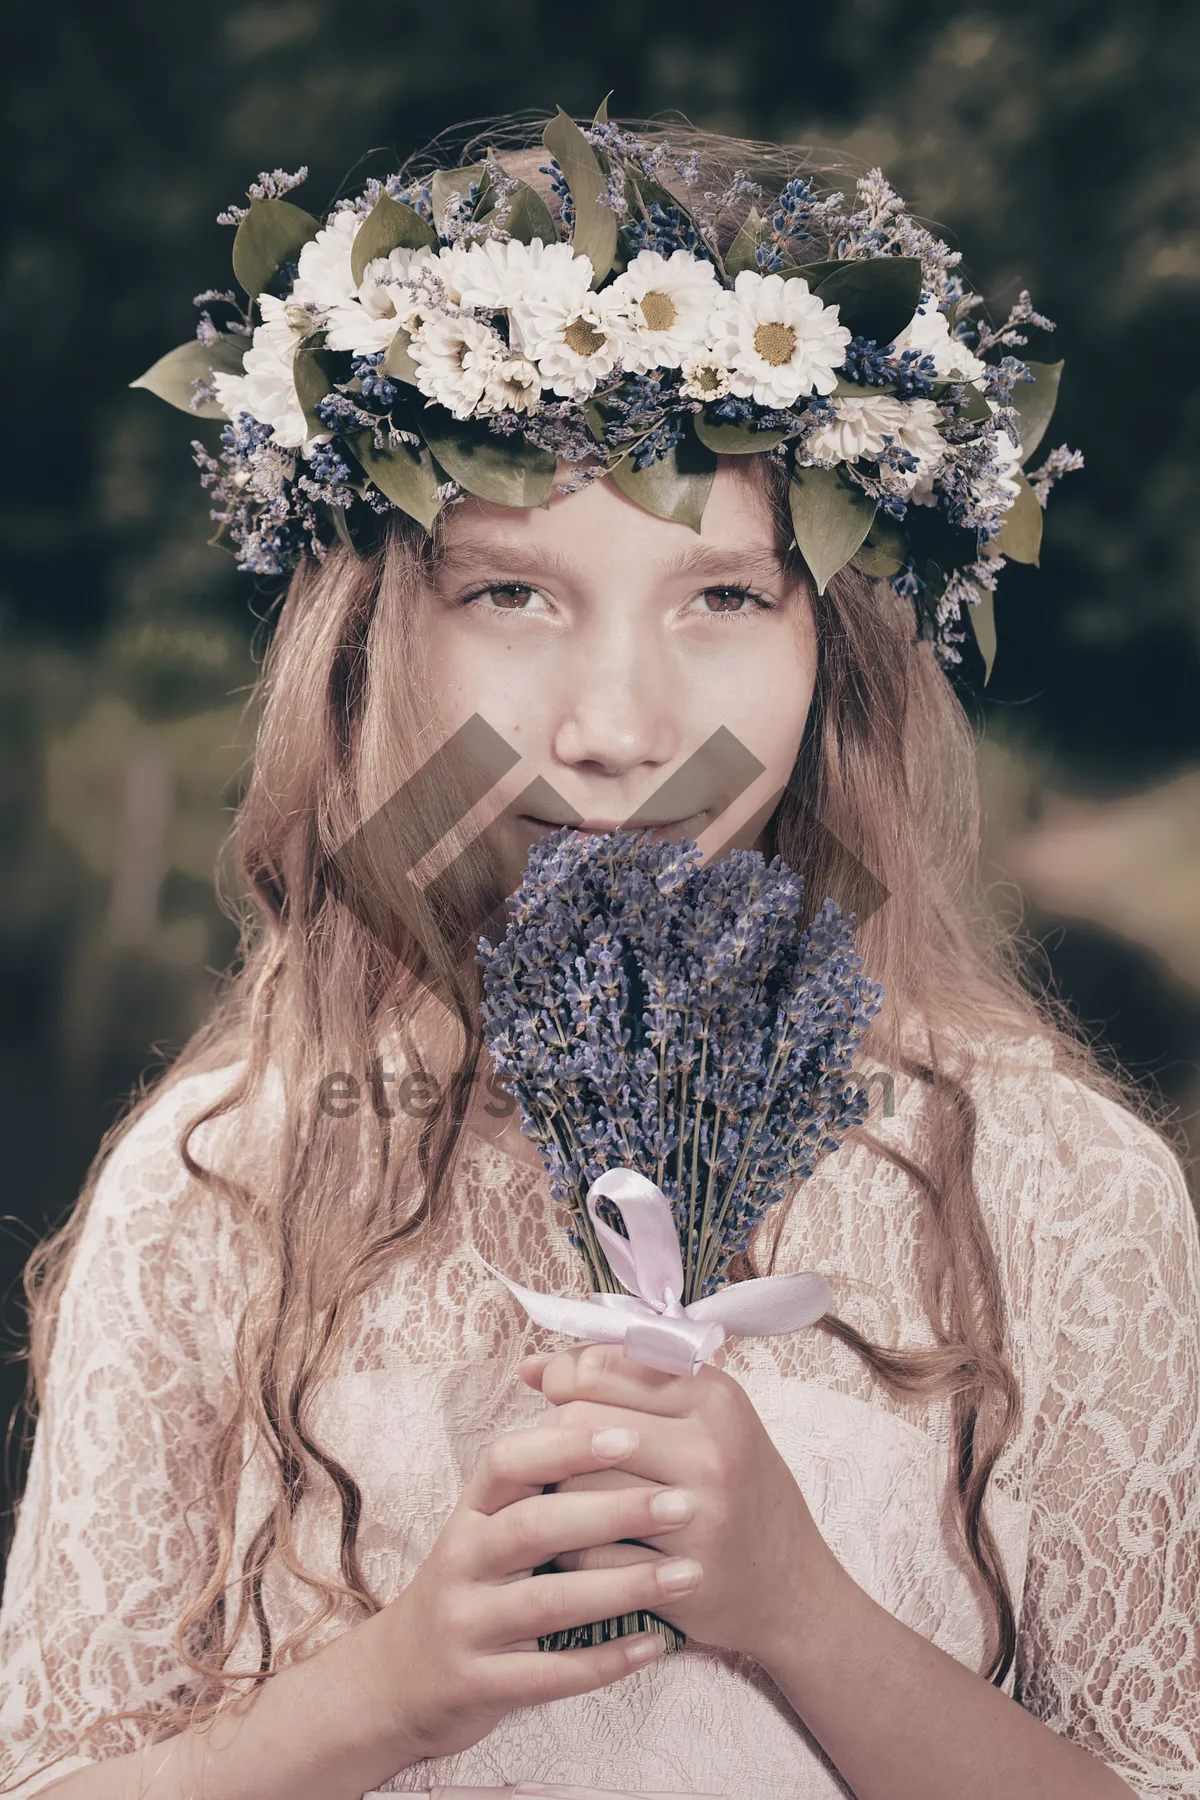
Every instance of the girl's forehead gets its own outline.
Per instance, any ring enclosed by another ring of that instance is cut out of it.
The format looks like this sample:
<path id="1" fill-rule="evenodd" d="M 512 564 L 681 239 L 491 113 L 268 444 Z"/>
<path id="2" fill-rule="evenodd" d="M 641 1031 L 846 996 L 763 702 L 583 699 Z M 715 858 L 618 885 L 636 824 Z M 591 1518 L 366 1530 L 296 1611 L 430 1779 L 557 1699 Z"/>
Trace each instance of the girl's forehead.
<path id="1" fill-rule="evenodd" d="M 642 563 L 673 571 L 728 572 L 731 559 L 760 575 L 779 573 L 784 566 L 776 523 L 764 491 L 737 470 L 719 469 L 703 515 L 701 530 L 654 515 L 627 499 L 609 478 L 600 478 L 568 494 L 553 494 L 548 507 L 510 508 L 471 499 L 454 508 L 443 526 L 441 566 L 448 569 L 481 558 L 537 556 L 550 570 L 594 562 L 599 553 L 609 559 Z"/>

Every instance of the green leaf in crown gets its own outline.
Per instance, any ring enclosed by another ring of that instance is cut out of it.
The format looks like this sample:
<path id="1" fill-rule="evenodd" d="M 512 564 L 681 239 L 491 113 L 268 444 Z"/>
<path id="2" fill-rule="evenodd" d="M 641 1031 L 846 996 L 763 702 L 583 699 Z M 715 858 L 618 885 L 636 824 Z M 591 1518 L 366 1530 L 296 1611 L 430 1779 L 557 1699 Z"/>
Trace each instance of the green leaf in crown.
<path id="1" fill-rule="evenodd" d="M 438 247 L 438 237 L 431 224 L 411 207 L 394 200 L 386 192 L 381 194 L 372 209 L 355 234 L 351 252 L 351 276 L 356 286 L 361 285 L 368 265 L 376 259 L 388 256 L 391 250 L 401 248 L 414 250 L 423 247 L 435 252 Z"/>
<path id="2" fill-rule="evenodd" d="M 687 525 L 699 532 L 704 509 L 716 472 L 716 457 L 695 438 L 685 438 L 662 456 L 640 468 L 633 463 L 631 455 L 624 456 L 611 470 L 613 480 L 625 495 L 656 516 Z"/>
<path id="3" fill-rule="evenodd" d="M 824 592 L 829 580 L 858 552 L 873 524 L 878 507 L 837 469 L 796 468 L 790 488 L 790 507 L 797 545 L 812 575 L 819 594 Z"/>
<path id="4" fill-rule="evenodd" d="M 317 236 L 320 221 L 281 198 L 252 199 L 249 211 L 239 226 L 233 249 L 234 274 L 252 300 L 263 291 L 286 263 L 296 258 L 305 244 Z"/>
<path id="5" fill-rule="evenodd" d="M 556 468 L 554 455 L 520 438 L 512 442 L 495 437 L 479 422 L 458 420 L 436 405 L 421 422 L 424 438 L 439 467 L 468 493 L 493 503 L 519 507 L 541 506 L 549 499 Z"/>
<path id="6" fill-rule="evenodd" d="M 226 414 L 215 399 L 195 399 L 196 382 L 210 384 L 216 371 L 234 375 L 241 374 L 247 344 L 247 339 L 219 333 L 208 343 L 194 339 L 165 354 L 130 386 L 146 388 L 180 410 L 192 411 L 203 417 L 226 418 Z"/>

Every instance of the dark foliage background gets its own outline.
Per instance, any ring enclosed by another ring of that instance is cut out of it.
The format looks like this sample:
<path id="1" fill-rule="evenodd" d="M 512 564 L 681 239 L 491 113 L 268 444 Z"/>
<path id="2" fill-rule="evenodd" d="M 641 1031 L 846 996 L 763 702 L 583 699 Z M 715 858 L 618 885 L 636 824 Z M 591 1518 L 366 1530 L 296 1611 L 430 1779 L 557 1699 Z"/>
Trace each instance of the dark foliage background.
<path id="1" fill-rule="evenodd" d="M 73 1202 L 100 1135 L 137 1077 L 188 1037 L 234 944 L 211 883 L 250 741 L 241 710 L 264 596 L 215 548 L 188 448 L 189 422 L 127 383 L 194 329 L 193 293 L 228 283 L 231 234 L 213 219 L 262 168 L 310 166 L 302 203 L 320 212 L 348 185 L 363 151 L 389 145 L 399 158 L 451 123 L 523 107 L 590 114 L 607 88 L 614 118 L 681 109 L 699 125 L 835 148 L 882 165 L 917 210 L 958 236 L 973 280 L 1001 313 L 1022 285 L 1060 326 L 1050 351 L 1068 362 L 1053 439 L 1082 447 L 1088 462 L 1053 497 L 1041 572 L 1010 567 L 998 597 L 999 659 L 979 712 L 997 904 L 1020 905 L 1045 949 L 1035 976 L 1057 982 L 1092 1030 L 1176 1107 L 1194 1142 L 1200 1093 L 1200 642 L 1196 347 L 1200 331 L 1200 153 L 1189 125 L 1200 68 L 1200 12 L 1168 3 L 1102 7 L 1082 0 L 835 0 L 605 2 L 578 16 L 543 0 L 453 0 L 437 6 L 322 0 L 174 7 L 143 0 L 54 0 L 9 19 L 4 111 L 8 202 L 3 259 L 7 473 L 0 492 L 0 842 L 0 1119 L 6 1160 L 2 1406 L 7 1419 L 23 1382 L 19 1272 L 31 1245 Z"/>

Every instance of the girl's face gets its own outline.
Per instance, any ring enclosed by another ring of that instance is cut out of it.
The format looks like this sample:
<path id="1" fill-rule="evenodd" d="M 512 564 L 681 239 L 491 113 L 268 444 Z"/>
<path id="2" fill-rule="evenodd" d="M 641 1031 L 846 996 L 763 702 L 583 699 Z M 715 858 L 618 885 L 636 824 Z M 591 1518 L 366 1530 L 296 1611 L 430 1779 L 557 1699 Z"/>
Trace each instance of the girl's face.
<path id="1" fill-rule="evenodd" d="M 649 825 L 664 839 L 696 838 L 706 858 L 732 844 L 762 850 L 766 823 L 790 774 L 804 731 L 815 679 L 817 641 L 807 587 L 782 567 L 767 500 L 723 458 L 705 509 L 701 532 L 650 515 L 627 499 L 608 478 L 551 499 L 548 508 L 512 509 L 471 499 L 453 508 L 446 524 L 446 556 L 421 602 L 441 742 L 477 713 L 522 758 L 496 785 L 485 804 L 501 855 L 507 894 L 516 891 L 533 841 L 562 823 L 600 830 Z"/>

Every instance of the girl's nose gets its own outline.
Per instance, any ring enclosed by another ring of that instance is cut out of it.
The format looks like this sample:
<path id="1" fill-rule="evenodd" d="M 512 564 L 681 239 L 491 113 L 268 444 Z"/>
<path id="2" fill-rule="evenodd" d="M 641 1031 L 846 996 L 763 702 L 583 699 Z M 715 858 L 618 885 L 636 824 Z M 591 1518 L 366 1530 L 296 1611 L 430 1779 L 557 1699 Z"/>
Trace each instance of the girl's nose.
<path id="1" fill-rule="evenodd" d="M 562 765 L 592 768 L 608 776 L 618 776 L 647 764 L 661 769 L 679 754 L 682 741 L 681 723 L 687 697 L 674 691 L 663 658 L 637 635 L 615 642 L 610 638 L 600 653 L 581 652 L 565 675 L 560 695 L 546 695 L 556 716 L 552 744 L 555 757 Z"/>

